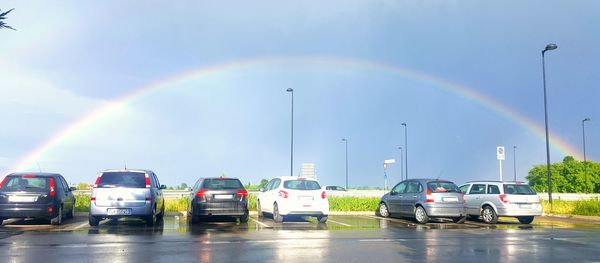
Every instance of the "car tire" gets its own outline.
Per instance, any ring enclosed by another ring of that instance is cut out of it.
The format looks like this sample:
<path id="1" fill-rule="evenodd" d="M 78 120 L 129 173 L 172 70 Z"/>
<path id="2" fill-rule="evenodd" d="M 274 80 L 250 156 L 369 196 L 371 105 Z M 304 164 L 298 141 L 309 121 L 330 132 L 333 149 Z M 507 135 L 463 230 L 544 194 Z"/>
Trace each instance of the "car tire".
<path id="1" fill-rule="evenodd" d="M 154 208 L 151 213 L 153 213 L 145 218 L 146 224 L 146 226 L 151 227 L 153 227 L 155 224 L 157 220 L 156 212 L 155 208 Z"/>
<path id="2" fill-rule="evenodd" d="M 522 224 L 531 224 L 534 220 L 534 216 L 520 216 L 522 217 L 517 217 L 518 221 Z"/>
<path id="3" fill-rule="evenodd" d="M 62 216 L 63 218 L 62 210 L 62 206 L 59 206 L 58 209 L 57 216 L 53 218 L 50 219 L 50 224 L 53 225 L 60 225 L 62 222 Z"/>
<path id="4" fill-rule="evenodd" d="M 462 224 L 466 221 L 466 217 L 454 217 L 456 218 L 452 218 L 453 222 L 457 224 Z"/>
<path id="5" fill-rule="evenodd" d="M 89 215 L 88 221 L 90 226 L 94 226 L 94 227 L 98 226 L 100 222 L 100 218 L 95 216 Z"/>
<path id="6" fill-rule="evenodd" d="M 249 219 L 249 214 L 247 211 L 245 214 L 239 217 L 240 223 L 247 223 Z"/>
<path id="7" fill-rule="evenodd" d="M 4 218 L 0 217 L 0 225 L 2 225 L 4 220 L 6 220 Z"/>
<path id="8" fill-rule="evenodd" d="M 278 204 L 276 202 L 273 207 L 273 218 L 274 222 L 278 223 L 282 223 L 283 221 L 283 216 L 279 214 Z"/>
<path id="9" fill-rule="evenodd" d="M 201 222 L 201 221 L 200 217 L 196 216 L 191 216 L 191 224 L 197 224 Z"/>
<path id="10" fill-rule="evenodd" d="M 157 217 L 157 221 L 163 221 L 164 217 L 164 203 L 163 203 L 160 214 Z"/>
<path id="11" fill-rule="evenodd" d="M 260 201 L 257 201 L 257 213 L 259 218 L 263 218 L 264 216 L 264 214 L 261 207 Z"/>
<path id="12" fill-rule="evenodd" d="M 390 213 L 387 205 L 383 202 L 381 202 L 377 210 L 377 214 L 382 217 L 386 217 L 384 218 L 390 217 Z"/>
<path id="13" fill-rule="evenodd" d="M 421 206 L 417 206 L 414 213 L 415 213 L 415 218 L 418 223 L 422 224 L 426 224 L 429 220 L 429 218 L 427 214 L 425 209 Z"/>
<path id="14" fill-rule="evenodd" d="M 72 209 L 70 211 L 67 215 L 67 218 L 70 219 L 74 218 L 75 216 L 75 203 L 73 203 Z"/>
<path id="15" fill-rule="evenodd" d="M 328 216 L 320 216 L 318 217 L 317 218 L 317 219 L 319 223 L 326 223 L 328 219 Z"/>
<path id="16" fill-rule="evenodd" d="M 496 224 L 498 220 L 498 217 L 495 211 L 494 210 L 491 206 L 485 206 L 484 208 L 483 206 L 482 214 L 481 216 L 484 222 L 488 224 Z"/>

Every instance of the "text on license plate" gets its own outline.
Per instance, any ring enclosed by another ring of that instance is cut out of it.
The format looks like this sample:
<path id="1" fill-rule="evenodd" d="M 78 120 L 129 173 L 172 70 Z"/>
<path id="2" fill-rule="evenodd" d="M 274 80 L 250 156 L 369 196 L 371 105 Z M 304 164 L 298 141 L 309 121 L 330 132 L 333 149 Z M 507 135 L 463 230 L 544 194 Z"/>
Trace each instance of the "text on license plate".
<path id="1" fill-rule="evenodd" d="M 8 201 L 11 202 L 36 202 L 37 200 L 37 196 L 9 196 Z"/>
<path id="2" fill-rule="evenodd" d="M 298 200 L 307 201 L 311 201 L 315 199 L 311 196 L 299 196 Z"/>
<path id="3" fill-rule="evenodd" d="M 231 199 L 234 197 L 231 195 L 214 195 L 214 198 L 217 199 Z"/>
<path id="4" fill-rule="evenodd" d="M 521 207 L 519 208 L 528 209 L 532 208 L 532 205 L 530 204 L 520 204 L 519 206 Z"/>
<path id="5" fill-rule="evenodd" d="M 108 215 L 131 215 L 131 209 L 108 209 L 107 212 Z"/>
<path id="6" fill-rule="evenodd" d="M 444 197 L 443 196 L 442 201 L 447 202 L 458 202 L 458 198 L 456 197 Z"/>

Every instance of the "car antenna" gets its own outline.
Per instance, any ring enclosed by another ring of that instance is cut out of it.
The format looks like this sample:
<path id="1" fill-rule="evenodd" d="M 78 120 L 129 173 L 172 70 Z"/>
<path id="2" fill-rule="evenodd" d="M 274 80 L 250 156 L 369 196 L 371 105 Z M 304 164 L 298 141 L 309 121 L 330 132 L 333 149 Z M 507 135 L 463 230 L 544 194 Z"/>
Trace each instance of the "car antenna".
<path id="1" fill-rule="evenodd" d="M 127 170 L 127 164 L 125 160 L 124 161 L 124 169 Z"/>
<path id="2" fill-rule="evenodd" d="M 37 164 L 40 174 L 41 172 L 42 174 L 42 170 L 40 165 L 38 161 Z"/>

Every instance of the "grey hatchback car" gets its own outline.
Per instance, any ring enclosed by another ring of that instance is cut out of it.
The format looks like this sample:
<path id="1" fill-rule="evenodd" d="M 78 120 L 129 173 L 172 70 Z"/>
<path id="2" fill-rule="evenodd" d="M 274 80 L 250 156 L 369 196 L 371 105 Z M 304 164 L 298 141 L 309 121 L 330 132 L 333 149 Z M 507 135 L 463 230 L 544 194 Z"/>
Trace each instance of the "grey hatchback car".
<path id="1" fill-rule="evenodd" d="M 89 224 L 92 226 L 98 226 L 100 220 L 107 218 L 140 217 L 146 221 L 147 226 L 152 226 L 159 220 L 161 220 L 164 214 L 164 199 L 162 191 L 166 186 L 160 184 L 155 173 L 148 170 L 107 170 L 100 173 L 94 185 L 90 199 Z"/>
<path id="2" fill-rule="evenodd" d="M 383 217 L 398 216 L 410 216 L 415 218 L 417 222 L 423 224 L 428 222 L 430 218 L 450 218 L 456 223 L 463 223 L 466 218 L 466 211 L 464 203 L 464 196 L 457 186 L 451 181 L 435 179 L 410 179 L 401 182 L 394 186 L 390 192 L 382 196 L 377 212 L 378 215 Z"/>

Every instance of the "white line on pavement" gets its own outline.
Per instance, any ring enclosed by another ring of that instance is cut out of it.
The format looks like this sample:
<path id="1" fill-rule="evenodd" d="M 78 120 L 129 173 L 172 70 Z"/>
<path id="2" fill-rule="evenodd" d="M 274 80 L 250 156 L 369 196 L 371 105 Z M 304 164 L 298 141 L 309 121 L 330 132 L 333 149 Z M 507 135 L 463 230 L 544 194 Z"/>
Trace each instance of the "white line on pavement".
<path id="1" fill-rule="evenodd" d="M 270 228 L 270 226 L 255 219 L 251 217 L 250 218 L 251 220 L 260 225 L 267 228 Z"/>
<path id="2" fill-rule="evenodd" d="M 385 242 L 402 241 L 406 241 L 406 239 L 362 239 L 364 240 L 359 240 L 359 242 Z"/>
<path id="3" fill-rule="evenodd" d="M 73 230 L 77 230 L 82 228 L 90 224 L 87 222 L 85 223 L 83 223 L 79 225 L 74 228 L 73 229 Z"/>
<path id="4" fill-rule="evenodd" d="M 336 221 L 329 219 L 328 222 L 330 222 L 344 226 L 349 227 L 353 226 L 352 225 Z"/>

